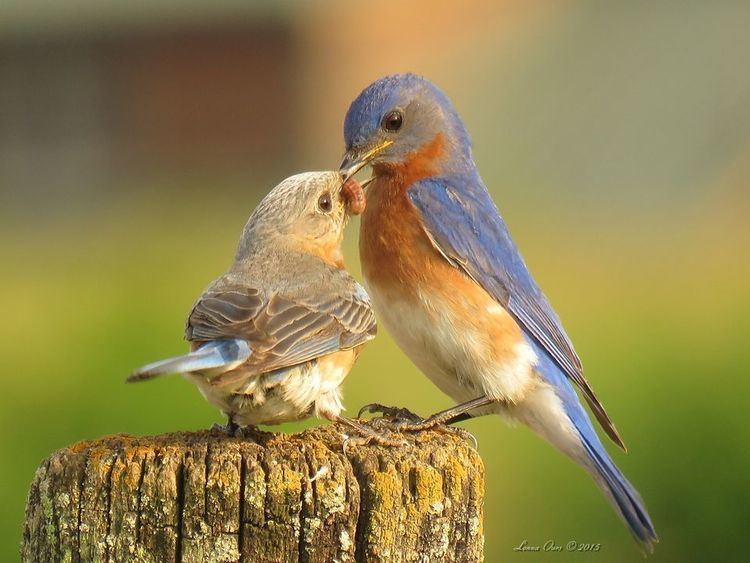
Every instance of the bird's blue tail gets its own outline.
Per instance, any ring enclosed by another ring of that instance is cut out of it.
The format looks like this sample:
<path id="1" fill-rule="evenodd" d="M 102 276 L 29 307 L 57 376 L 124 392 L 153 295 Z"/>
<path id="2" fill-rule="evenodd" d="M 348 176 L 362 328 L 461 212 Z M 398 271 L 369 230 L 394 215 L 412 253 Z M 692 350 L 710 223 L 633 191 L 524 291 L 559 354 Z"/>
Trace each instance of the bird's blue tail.
<path id="1" fill-rule="evenodd" d="M 198 372 L 213 375 L 231 370 L 243 363 L 250 357 L 251 351 L 247 342 L 239 339 L 228 339 L 208 342 L 188 354 L 163 360 L 146 365 L 133 372 L 127 379 L 128 382 L 142 381 L 166 374 L 189 373 Z"/>
<path id="2" fill-rule="evenodd" d="M 613 462 L 592 427 L 587 415 L 583 413 L 586 418 L 585 424 L 580 424 L 574 419 L 574 424 L 580 436 L 583 447 L 588 457 L 588 463 L 584 463 L 617 512 L 626 523 L 634 537 L 647 551 L 652 552 L 654 543 L 659 541 L 644 503 L 639 494 Z"/>
<path id="3" fill-rule="evenodd" d="M 652 552 L 654 543 L 659 541 L 644 503 L 639 494 L 617 467 L 600 440 L 587 413 L 570 381 L 545 352 L 537 347 L 538 357 L 537 371 L 551 387 L 539 389 L 536 401 L 530 399 L 527 413 L 521 412 L 522 420 L 587 470 L 602 490 L 616 511 L 628 526 L 633 536 L 646 551 Z"/>

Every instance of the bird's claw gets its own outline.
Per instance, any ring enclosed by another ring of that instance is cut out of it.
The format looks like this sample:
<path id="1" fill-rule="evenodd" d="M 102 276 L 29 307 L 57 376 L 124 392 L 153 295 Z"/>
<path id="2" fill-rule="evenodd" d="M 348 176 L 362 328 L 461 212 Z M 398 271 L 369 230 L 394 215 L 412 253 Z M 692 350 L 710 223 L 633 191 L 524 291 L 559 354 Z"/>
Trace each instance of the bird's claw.
<path id="1" fill-rule="evenodd" d="M 478 442 L 476 437 L 470 432 L 463 428 L 445 425 L 442 425 L 438 427 L 437 426 L 436 430 L 442 432 L 455 435 L 469 444 L 473 449 L 478 450 Z"/>
<path id="2" fill-rule="evenodd" d="M 408 444 L 403 438 L 393 438 L 390 433 L 379 428 L 350 419 L 342 419 L 341 422 L 345 424 L 358 435 L 355 436 L 344 435 L 345 439 L 343 445 L 345 453 L 350 444 L 357 446 L 373 444 L 380 446 L 391 447 L 399 447 Z"/>
<path id="3" fill-rule="evenodd" d="M 358 413 L 357 418 L 361 418 L 364 413 L 376 414 L 380 414 L 395 421 L 405 421 L 413 423 L 418 423 L 424 421 L 420 416 L 405 408 L 396 407 L 383 405 L 378 403 L 371 403 L 363 406 Z"/>

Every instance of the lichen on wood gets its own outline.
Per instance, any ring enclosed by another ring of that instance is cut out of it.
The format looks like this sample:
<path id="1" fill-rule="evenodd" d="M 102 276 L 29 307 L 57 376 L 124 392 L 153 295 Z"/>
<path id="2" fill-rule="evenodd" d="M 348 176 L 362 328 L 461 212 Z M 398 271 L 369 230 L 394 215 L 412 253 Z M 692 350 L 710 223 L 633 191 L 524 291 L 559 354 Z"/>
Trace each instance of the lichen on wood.
<path id="1" fill-rule="evenodd" d="M 483 552 L 482 511 L 484 476 L 481 459 L 471 446 L 455 434 L 433 431 L 410 436 L 402 447 L 344 446 L 343 428 L 326 425 L 294 435 L 255 433 L 246 438 L 228 437 L 219 432 L 176 433 L 142 438 L 120 435 L 79 443 L 55 452 L 40 464 L 29 492 L 21 552 L 23 561 L 185 561 L 311 562 L 384 561 L 481 561 Z"/>

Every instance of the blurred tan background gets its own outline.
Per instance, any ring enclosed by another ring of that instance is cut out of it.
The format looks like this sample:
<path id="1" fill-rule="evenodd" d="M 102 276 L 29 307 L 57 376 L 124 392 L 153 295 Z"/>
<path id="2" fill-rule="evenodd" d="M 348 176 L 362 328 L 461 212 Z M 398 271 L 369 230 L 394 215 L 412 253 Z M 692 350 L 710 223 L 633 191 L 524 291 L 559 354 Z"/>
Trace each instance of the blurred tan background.
<path id="1" fill-rule="evenodd" d="M 38 464 L 50 451 L 81 439 L 119 432 L 146 434 L 207 427 L 222 419 L 185 380 L 170 378 L 130 387 L 122 381 L 134 366 L 185 350 L 181 337 L 185 315 L 205 285 L 230 263 L 241 227 L 258 200 L 279 180 L 297 171 L 337 167 L 342 151 L 342 120 L 349 103 L 372 79 L 408 69 L 429 76 L 451 96 L 474 138 L 476 160 L 533 272 L 562 317 L 593 382 L 631 450 L 612 454 L 646 499 L 662 541 L 651 561 L 745 561 L 750 508 L 748 402 L 750 366 L 750 223 L 750 5 L 745 2 L 597 2 L 591 1 L 323 2 L 4 0 L 0 5 L 0 331 L 3 363 L 0 413 L 0 560 L 16 560 L 27 487 Z M 641 561 L 631 538 L 586 475 L 527 431 L 486 418 L 463 425 L 476 434 L 487 469 L 486 559 Z M 426 414 L 451 404 L 406 360 L 383 330 L 345 383 L 349 413 L 372 401 L 404 405 Z M 603 550 L 594 554 L 518 553 L 512 549 L 522 542 L 599 542 Z M 358 274 L 355 221 L 346 240 L 348 264 Z"/>

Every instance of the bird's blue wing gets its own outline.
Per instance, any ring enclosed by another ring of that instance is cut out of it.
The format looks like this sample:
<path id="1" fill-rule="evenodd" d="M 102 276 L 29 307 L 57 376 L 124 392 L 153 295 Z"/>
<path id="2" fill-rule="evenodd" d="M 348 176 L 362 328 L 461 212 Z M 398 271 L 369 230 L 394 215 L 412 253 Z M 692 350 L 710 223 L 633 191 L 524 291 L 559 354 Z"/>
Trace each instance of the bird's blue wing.
<path id="1" fill-rule="evenodd" d="M 429 238 L 444 257 L 455 266 L 461 269 L 509 311 L 529 335 L 542 346 L 545 351 L 572 381 L 578 385 L 596 417 L 612 440 L 625 449 L 624 444 L 612 422 L 584 376 L 581 363 L 558 317 L 532 277 L 512 239 L 498 210 L 482 182 L 478 178 L 438 177 L 417 181 L 407 191 L 408 196 L 420 215 L 423 226 Z"/>

